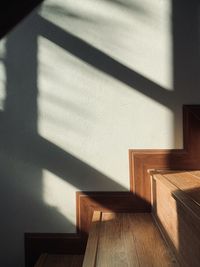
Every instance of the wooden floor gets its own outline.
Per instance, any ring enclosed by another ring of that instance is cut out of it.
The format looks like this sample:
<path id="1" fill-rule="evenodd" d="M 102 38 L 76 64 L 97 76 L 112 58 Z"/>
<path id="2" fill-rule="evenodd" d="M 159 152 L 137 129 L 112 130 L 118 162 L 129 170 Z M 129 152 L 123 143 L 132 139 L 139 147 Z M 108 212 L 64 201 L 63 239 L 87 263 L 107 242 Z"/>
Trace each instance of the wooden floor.
<path id="1" fill-rule="evenodd" d="M 99 223 L 97 215 L 89 238 L 84 260 L 83 267 L 137 267 L 151 267 L 179 266 L 175 260 L 174 256 L 166 245 L 158 229 L 154 223 L 153 219 L 150 213 L 137 213 L 133 214 L 123 213 L 102 213 Z"/>
<path id="2" fill-rule="evenodd" d="M 82 265 L 84 255 L 56 255 L 42 254 L 39 259 L 35 266 L 36 267 L 81 267 Z"/>

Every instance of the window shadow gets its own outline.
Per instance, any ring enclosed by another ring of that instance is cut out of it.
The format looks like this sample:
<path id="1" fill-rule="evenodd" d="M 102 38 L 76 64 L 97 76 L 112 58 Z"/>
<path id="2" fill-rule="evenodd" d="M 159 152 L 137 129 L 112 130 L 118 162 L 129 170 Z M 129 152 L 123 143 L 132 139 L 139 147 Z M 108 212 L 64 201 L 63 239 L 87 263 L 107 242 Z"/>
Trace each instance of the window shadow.
<path id="1" fill-rule="evenodd" d="M 37 126 L 38 116 L 37 100 L 38 96 L 37 73 L 38 66 L 37 57 L 38 52 L 37 41 L 38 36 L 43 36 L 65 50 L 93 67 L 151 98 L 170 109 L 174 115 L 174 132 L 175 140 L 180 128 L 180 106 L 188 96 L 190 100 L 191 88 L 194 93 L 198 81 L 198 66 L 199 62 L 198 45 L 197 0 L 194 6 L 183 1 L 173 1 L 174 76 L 174 91 L 169 91 L 135 71 L 124 65 L 80 38 L 62 29 L 43 18 L 38 14 L 32 14 L 30 19 L 10 34 L 7 39 L 5 64 L 6 72 L 6 92 L 5 109 L 0 115 L 0 139 L 1 149 L 0 153 L 1 187 L 0 191 L 3 199 L 8 199 L 7 203 L 1 203 L 1 208 L 4 212 L 1 236 L 5 241 L 2 250 L 6 250 L 13 255 L 11 259 L 6 256 L 1 260 L 2 266 L 23 266 L 23 260 L 20 255 L 22 248 L 24 231 L 38 231 L 40 225 L 47 225 L 47 231 L 52 227 L 59 229 L 75 229 L 73 224 L 55 208 L 44 203 L 43 192 L 42 170 L 46 169 L 81 190 L 87 190 L 89 185 L 100 190 L 121 191 L 128 190 L 118 183 L 72 155 L 39 135 Z M 188 39 L 185 43 L 183 28 L 187 30 Z M 66 14 L 75 18 L 74 14 Z M 189 48 L 190 54 L 185 53 Z M 3 28 L 9 29 L 10 25 Z"/>
<path id="2" fill-rule="evenodd" d="M 4 216 L 1 222 L 1 237 L 5 240 L 0 249 L 6 253 L 1 254 L 1 262 L 3 266 L 23 266 L 24 259 L 22 255 L 24 232 L 41 232 L 41 225 L 45 226 L 45 232 L 51 232 L 51 228 L 60 230 L 60 229 L 74 232 L 77 228 L 66 217 L 62 215 L 58 209 L 44 203 L 43 194 L 43 175 L 42 170 L 46 169 L 81 190 L 89 190 L 87 185 L 91 185 L 91 190 L 94 186 L 101 190 L 105 189 L 113 191 L 127 191 L 127 189 L 87 164 L 76 158 L 66 151 L 38 135 L 37 123 L 38 119 L 38 111 L 37 100 L 38 96 L 37 77 L 38 64 L 37 59 L 38 49 L 37 45 L 38 31 L 38 20 L 37 16 L 33 15 L 27 21 L 15 29 L 12 33 L 7 36 L 6 43 L 6 57 L 4 61 L 6 73 L 6 97 L 4 105 L 4 109 L 0 114 L 0 143 L 1 147 L 0 156 L 1 195 L 4 200 L 8 199 L 6 203 L 1 202 L 1 210 L 4 211 Z M 12 257 L 8 257 L 6 251 L 12 254 Z"/>

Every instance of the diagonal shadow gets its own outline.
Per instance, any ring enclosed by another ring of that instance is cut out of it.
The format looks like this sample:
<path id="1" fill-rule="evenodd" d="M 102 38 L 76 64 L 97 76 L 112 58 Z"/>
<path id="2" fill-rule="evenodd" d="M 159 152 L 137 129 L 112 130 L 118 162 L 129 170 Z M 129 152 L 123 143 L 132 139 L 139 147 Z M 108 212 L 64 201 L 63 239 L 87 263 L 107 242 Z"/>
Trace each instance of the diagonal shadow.
<path id="1" fill-rule="evenodd" d="M 168 108 L 172 108 L 173 104 L 171 100 L 173 92 L 169 91 L 162 87 L 126 66 L 111 57 L 80 38 L 64 30 L 37 14 L 37 18 L 38 34 L 41 35 L 64 49 L 93 67 L 101 71 L 136 90 L 147 96 L 168 107 Z"/>
<path id="2" fill-rule="evenodd" d="M 6 214 L 9 218 L 9 226 L 7 220 L 4 220 L 2 229 L 13 229 L 11 233 L 23 232 L 27 225 L 22 222 L 18 221 L 18 225 L 13 226 L 13 217 L 19 214 L 23 216 L 27 211 L 30 215 L 30 206 L 34 214 L 42 214 L 43 218 L 40 220 L 43 225 L 48 222 L 55 216 L 64 224 L 70 223 L 54 208 L 42 204 L 42 168 L 47 169 L 66 181 L 79 188 L 84 189 L 86 184 L 100 188 L 107 186 L 108 190 L 119 191 L 127 190 L 118 183 L 72 155 L 54 144 L 39 136 L 37 132 L 37 96 L 38 92 L 37 87 L 37 37 L 41 35 L 47 38 L 75 56 L 101 71 L 162 104 L 170 109 L 174 112 L 175 97 L 182 94 L 183 76 L 183 72 L 179 71 L 182 58 L 186 47 L 184 46 L 183 31 L 181 37 L 176 37 L 183 25 L 179 22 L 187 16 L 187 12 L 179 21 L 177 13 L 180 11 L 181 1 L 173 8 L 177 11 L 174 14 L 174 35 L 176 35 L 174 52 L 175 76 L 175 91 L 171 92 L 162 87 L 122 64 L 105 53 L 72 34 L 65 31 L 48 21 L 38 15 L 33 16 L 30 24 L 8 37 L 7 46 L 7 56 L 5 63 L 7 70 L 7 90 L 6 109 L 1 115 L 0 135 L 1 149 L 1 176 L 3 180 L 1 192 L 5 199 L 8 191 L 12 197 L 11 203 L 7 204 L 8 210 Z M 191 66 L 185 66 L 185 70 L 189 76 L 185 75 L 184 80 L 189 87 L 191 81 L 195 87 L 194 77 L 196 78 L 190 69 L 196 70 L 196 60 L 195 55 L 197 47 L 194 45 L 193 57 L 190 62 L 190 56 L 186 57 L 185 62 L 189 60 Z M 30 216 L 27 220 L 28 223 L 37 223 L 36 218 Z M 197 17 L 196 16 L 190 25 L 195 25 Z M 196 27 L 190 36 L 196 35 Z M 19 77 L 19 65 L 22 70 Z M 9 242 L 6 246 L 13 242 L 11 237 Z M 180 51 L 180 40 L 183 46 Z M 192 7 L 190 15 L 195 11 Z M 26 207 L 21 211 L 20 206 Z M 38 203 L 33 197 L 37 197 Z M 190 33 L 190 26 L 187 32 Z M 12 179 L 15 175 L 17 179 Z M 5 233 L 1 235 L 6 237 Z M 27 195 L 23 194 L 27 191 Z M 7 214 L 11 211 L 11 215 Z M 16 241 L 16 248 L 18 244 Z"/>

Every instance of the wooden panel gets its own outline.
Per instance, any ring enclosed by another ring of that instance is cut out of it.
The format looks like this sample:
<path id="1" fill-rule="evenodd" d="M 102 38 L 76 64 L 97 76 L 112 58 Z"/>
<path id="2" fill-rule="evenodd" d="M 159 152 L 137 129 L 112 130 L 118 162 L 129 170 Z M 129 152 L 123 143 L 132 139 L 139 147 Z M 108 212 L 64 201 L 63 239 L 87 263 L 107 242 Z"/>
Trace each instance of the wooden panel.
<path id="1" fill-rule="evenodd" d="M 154 192 L 153 195 L 153 212 L 158 223 L 161 229 L 165 235 L 170 245 L 175 253 L 181 264 L 181 266 L 192 266 L 197 267 L 200 263 L 200 253 L 199 255 L 200 247 L 200 207 L 193 200 L 188 194 L 187 190 L 187 186 L 191 187 L 192 181 L 191 175 L 189 181 L 186 177 L 187 173 L 178 172 L 176 176 L 175 172 L 174 174 L 159 175 L 159 174 L 154 175 L 153 181 L 152 183 Z M 198 183 L 195 176 L 194 179 L 194 184 Z M 184 187 L 182 190 L 176 186 Z M 181 176 L 184 179 L 181 182 Z M 170 180 L 171 177 L 172 183 Z"/>
<path id="2" fill-rule="evenodd" d="M 95 266 L 96 262 L 97 251 L 98 247 L 100 231 L 101 221 L 102 217 L 102 213 L 99 211 L 94 211 L 92 221 L 92 225 L 90 231 L 88 240 L 85 254 L 83 263 L 83 267 L 91 267 Z"/>
<path id="3" fill-rule="evenodd" d="M 97 257 L 95 265 L 86 265 L 83 267 L 123 267 L 127 266 L 138 267 L 155 266 L 153 267 L 178 266 L 178 264 L 166 245 L 159 231 L 153 222 L 151 214 L 137 213 L 133 214 L 127 213 L 103 213 L 99 237 Z"/>
<path id="4" fill-rule="evenodd" d="M 149 203 L 129 192 L 77 192 L 77 230 L 80 231 L 82 235 L 87 237 L 90 228 L 92 217 L 94 210 L 104 211 L 119 212 L 151 212 L 151 207 Z"/>
<path id="5" fill-rule="evenodd" d="M 81 267 L 82 265 L 83 259 L 83 255 L 54 255 L 42 254 L 34 267 Z"/>
<path id="6" fill-rule="evenodd" d="M 67 234 L 61 233 L 63 234 L 45 233 L 26 233 L 25 236 L 25 266 L 28 267 L 33 267 L 40 255 L 44 253 L 53 254 L 83 254 L 85 249 L 83 245 L 82 244 L 82 240 L 79 234 Z"/>
<path id="7" fill-rule="evenodd" d="M 165 170 L 171 169 L 178 170 L 189 169 L 191 170 L 200 169 L 200 153 L 199 155 L 200 147 L 200 105 L 188 105 L 183 107 L 183 149 L 162 150 L 135 150 L 131 149 L 129 150 L 130 170 L 130 185 L 131 191 L 135 193 L 136 195 L 149 202 L 150 202 L 151 196 L 150 176 L 148 170 L 152 169 Z"/>
<path id="8" fill-rule="evenodd" d="M 176 201 L 172 196 L 172 192 L 177 189 L 176 188 L 164 178 L 159 176 L 160 175 L 156 175 L 156 177 L 152 182 L 154 194 L 153 195 L 154 198 L 152 202 L 153 202 L 153 214 L 157 217 L 160 224 L 165 231 L 165 232 L 166 233 L 171 246 L 172 245 L 174 247 L 175 251 L 178 251 L 178 227 L 177 210 Z M 164 182 L 161 180 L 164 179 Z"/>
<path id="9" fill-rule="evenodd" d="M 34 267 L 40 267 L 44 266 L 46 260 L 48 256 L 48 254 L 42 254 L 37 261 Z"/>
<path id="10" fill-rule="evenodd" d="M 166 174 L 164 174 L 164 177 L 167 179 L 178 188 L 182 190 L 184 192 L 195 202 L 200 206 L 200 179 L 199 172 L 195 171 L 186 171 L 182 172 L 178 172 Z"/>

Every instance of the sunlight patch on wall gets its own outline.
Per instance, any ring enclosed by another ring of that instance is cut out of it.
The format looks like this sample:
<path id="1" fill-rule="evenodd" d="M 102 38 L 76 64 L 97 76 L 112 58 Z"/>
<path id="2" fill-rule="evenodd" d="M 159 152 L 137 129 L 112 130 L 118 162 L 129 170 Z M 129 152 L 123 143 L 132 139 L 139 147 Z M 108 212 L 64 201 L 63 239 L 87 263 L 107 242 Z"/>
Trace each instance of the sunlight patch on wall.
<path id="1" fill-rule="evenodd" d="M 42 174 L 43 186 L 43 199 L 45 203 L 46 204 L 52 208 L 57 209 L 58 213 L 65 217 L 67 221 L 68 221 L 74 225 L 74 229 L 71 229 L 72 232 L 75 232 L 75 227 L 76 223 L 75 219 L 76 205 L 75 191 L 73 186 L 72 186 L 64 180 L 59 178 L 59 177 L 52 173 L 47 170 L 43 170 Z"/>
<path id="2" fill-rule="evenodd" d="M 63 150 L 114 180 L 125 188 L 129 189 L 128 160 L 128 149 L 132 147 L 137 148 L 153 148 L 158 147 L 165 148 L 169 148 L 173 147 L 173 133 L 168 130 L 172 128 L 173 120 L 171 111 L 167 108 L 139 92 L 118 81 L 114 78 L 101 72 L 68 53 L 68 51 L 61 48 L 43 37 L 40 37 L 38 44 L 39 48 L 38 61 L 38 130 L 40 135 Z M 96 188 L 94 179 L 93 185 L 88 185 L 88 188 Z M 113 190 L 111 189 L 105 184 L 105 190 Z M 159 124 L 159 132 L 155 132 Z"/>
<path id="3" fill-rule="evenodd" d="M 4 109 L 4 104 L 6 97 L 6 72 L 4 62 L 6 54 L 5 43 L 6 43 L 6 39 L 2 39 L 0 42 L 0 110 L 3 111 Z"/>
<path id="4" fill-rule="evenodd" d="M 99 0 L 85 0 L 84 4 L 80 4 L 79 0 L 48 0 L 44 2 L 41 11 L 41 15 L 56 25 L 86 41 L 93 46 L 106 53 L 110 56 L 139 73 L 169 90 L 173 90 L 172 47 L 171 22 L 171 1 L 165 0 L 129 0 L 125 1 Z"/>

